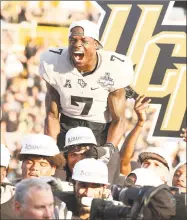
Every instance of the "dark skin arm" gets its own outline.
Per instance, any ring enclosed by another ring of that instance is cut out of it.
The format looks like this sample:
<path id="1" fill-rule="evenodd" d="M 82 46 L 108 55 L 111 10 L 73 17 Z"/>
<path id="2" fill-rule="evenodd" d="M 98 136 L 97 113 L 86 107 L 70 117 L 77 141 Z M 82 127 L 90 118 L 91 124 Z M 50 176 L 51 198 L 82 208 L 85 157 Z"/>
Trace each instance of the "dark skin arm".
<path id="1" fill-rule="evenodd" d="M 56 90 L 49 84 L 46 81 L 47 91 L 45 99 L 46 112 L 45 125 L 44 132 L 45 134 L 50 136 L 56 140 L 57 140 L 57 137 L 60 132 L 60 125 L 59 121 L 60 109 L 60 96 Z"/>
<path id="2" fill-rule="evenodd" d="M 129 133 L 124 142 L 120 151 L 121 162 L 120 165 L 120 172 L 124 175 L 128 175 L 131 171 L 131 166 L 130 161 L 133 154 L 135 145 L 140 134 L 142 130 L 142 128 L 147 118 L 146 115 L 146 108 L 148 107 L 151 100 L 151 99 L 146 100 L 148 101 L 143 100 L 145 99 L 145 96 L 143 95 L 137 97 L 135 102 L 134 109 L 138 118 L 138 121 L 133 130 Z"/>
<path id="3" fill-rule="evenodd" d="M 126 102 L 125 93 L 124 89 L 119 89 L 115 91 L 110 93 L 108 99 L 109 110 L 111 114 L 112 120 L 108 131 L 107 142 L 108 143 L 112 143 L 116 148 L 119 143 L 124 133 L 125 117 L 125 104 Z"/>

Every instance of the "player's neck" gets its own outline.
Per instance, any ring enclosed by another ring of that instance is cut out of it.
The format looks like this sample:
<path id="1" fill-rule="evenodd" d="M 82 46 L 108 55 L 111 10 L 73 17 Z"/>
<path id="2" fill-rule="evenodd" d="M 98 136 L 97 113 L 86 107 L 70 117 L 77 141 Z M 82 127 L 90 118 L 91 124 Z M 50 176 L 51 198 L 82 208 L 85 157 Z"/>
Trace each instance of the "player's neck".
<path id="1" fill-rule="evenodd" d="M 98 56 L 96 53 L 96 56 L 93 63 L 93 60 L 90 62 L 91 63 L 86 66 L 80 69 L 77 68 L 77 69 L 81 74 L 94 72 L 98 65 Z"/>

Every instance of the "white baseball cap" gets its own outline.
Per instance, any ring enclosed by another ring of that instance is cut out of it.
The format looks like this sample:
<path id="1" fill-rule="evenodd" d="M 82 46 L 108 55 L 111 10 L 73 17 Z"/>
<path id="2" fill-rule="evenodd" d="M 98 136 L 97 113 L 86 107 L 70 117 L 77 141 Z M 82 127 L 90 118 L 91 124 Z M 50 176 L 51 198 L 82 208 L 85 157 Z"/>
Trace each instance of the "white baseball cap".
<path id="1" fill-rule="evenodd" d="M 7 168 L 9 164 L 10 160 L 10 153 L 7 147 L 3 144 L 1 144 L 1 158 L 0 165 Z"/>
<path id="2" fill-rule="evenodd" d="M 160 161 L 162 163 L 169 169 L 171 168 L 171 159 L 169 157 L 167 151 L 163 148 L 165 147 L 149 147 L 141 153 L 139 154 L 139 158 L 141 165 L 145 159 L 154 159 Z"/>
<path id="3" fill-rule="evenodd" d="M 65 142 L 64 150 L 68 149 L 66 148 L 73 145 L 88 144 L 92 144 L 97 145 L 96 139 L 91 129 L 86 127 L 79 127 L 79 126 L 75 128 L 72 128 L 66 133 Z"/>
<path id="4" fill-rule="evenodd" d="M 101 162 L 103 161 L 96 160 L 92 158 L 88 158 L 81 160 L 74 165 L 72 179 L 83 182 L 93 183 L 104 184 L 109 184 L 108 181 L 108 169 L 105 163 Z"/>
<path id="5" fill-rule="evenodd" d="M 99 29 L 98 25 L 88 20 L 79 20 L 81 21 L 76 21 L 71 24 L 69 28 L 68 38 L 69 36 L 70 38 L 72 28 L 79 26 L 79 27 L 83 28 L 84 32 L 84 36 L 93 38 L 94 39 L 98 42 L 100 47 L 99 48 L 99 49 L 103 48 L 103 47 L 100 41 L 99 40 Z"/>
<path id="6" fill-rule="evenodd" d="M 148 186 L 152 186 L 156 187 L 160 185 L 164 184 L 164 180 L 163 182 L 159 176 L 158 176 L 154 170 L 150 169 L 143 168 L 140 168 L 136 169 L 130 173 L 127 177 L 128 178 L 131 174 L 135 174 L 136 176 L 136 178 L 135 185 L 146 186 L 146 185 Z"/>
<path id="7" fill-rule="evenodd" d="M 29 134 L 24 137 L 22 142 L 22 146 L 21 150 L 20 155 L 27 154 L 39 155 L 48 156 L 54 156 L 60 153 L 60 152 L 57 145 L 56 144 L 55 140 L 51 137 L 43 134 Z"/>

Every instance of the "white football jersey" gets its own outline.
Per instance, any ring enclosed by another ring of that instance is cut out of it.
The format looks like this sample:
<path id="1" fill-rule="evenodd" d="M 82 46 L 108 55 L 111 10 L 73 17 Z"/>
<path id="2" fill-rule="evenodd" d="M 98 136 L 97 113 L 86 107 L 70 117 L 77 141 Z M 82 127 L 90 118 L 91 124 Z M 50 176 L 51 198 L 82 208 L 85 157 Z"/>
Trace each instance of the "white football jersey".
<path id="1" fill-rule="evenodd" d="M 61 112 L 68 117 L 86 120 L 94 122 L 105 123 L 110 122 L 111 120 L 110 112 L 109 111 L 107 101 L 109 93 L 118 89 L 123 88 L 131 84 L 134 77 L 133 65 L 130 59 L 127 57 L 118 53 L 101 50 L 97 51 L 99 60 L 97 67 L 94 72 L 88 75 L 83 76 L 73 65 L 70 60 L 69 54 L 67 48 L 53 48 L 46 51 L 42 53 L 40 63 L 40 73 L 42 77 L 46 81 L 57 90 L 60 95 Z"/>

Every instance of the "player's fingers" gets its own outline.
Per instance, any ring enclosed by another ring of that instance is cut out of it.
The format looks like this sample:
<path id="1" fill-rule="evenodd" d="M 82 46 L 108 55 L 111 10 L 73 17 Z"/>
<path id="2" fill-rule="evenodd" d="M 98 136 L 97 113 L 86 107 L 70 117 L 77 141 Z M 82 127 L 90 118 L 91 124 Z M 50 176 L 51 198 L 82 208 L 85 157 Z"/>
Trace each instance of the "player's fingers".
<path id="1" fill-rule="evenodd" d="M 144 110 L 145 112 L 148 107 L 147 108 L 143 107 L 141 109 L 140 107 L 137 111 L 136 109 L 136 113 L 140 113 L 139 114 L 144 112 Z"/>
<path id="2" fill-rule="evenodd" d="M 142 95 L 139 100 L 140 104 L 145 103 L 147 103 L 151 102 L 151 99 L 147 97 L 144 95 Z"/>
<path id="3" fill-rule="evenodd" d="M 135 105 L 135 106 L 139 106 L 142 102 L 142 101 L 145 97 L 145 95 L 140 95 L 139 98 L 137 98 Z"/>
<path id="4" fill-rule="evenodd" d="M 150 107 L 148 106 L 150 105 L 142 105 L 140 106 L 135 110 L 141 111 L 139 110 L 145 110 Z"/>
<path id="5" fill-rule="evenodd" d="M 151 101 L 151 99 L 149 99 L 145 98 L 142 103 L 143 104 L 149 104 Z"/>
<path id="6" fill-rule="evenodd" d="M 139 100 L 142 102 L 146 96 L 145 94 L 142 94 Z"/>
<path id="7" fill-rule="evenodd" d="M 141 107 L 146 108 L 150 107 L 149 103 L 151 102 L 151 99 L 146 100 L 148 101 L 142 103 L 137 106 L 139 108 L 143 108 Z"/>
<path id="8" fill-rule="evenodd" d="M 142 103 L 138 106 L 136 106 L 135 110 L 144 109 L 149 107 L 149 105 L 150 107 L 149 102 L 145 102 L 147 103 Z"/>
<path id="9" fill-rule="evenodd" d="M 139 99 L 141 95 L 137 95 L 139 96 L 135 99 L 138 100 Z"/>

